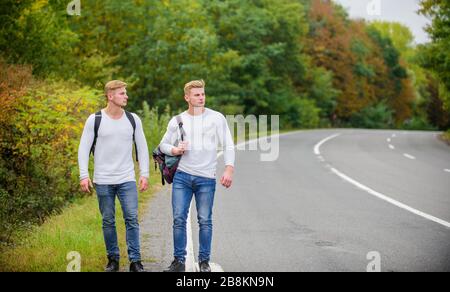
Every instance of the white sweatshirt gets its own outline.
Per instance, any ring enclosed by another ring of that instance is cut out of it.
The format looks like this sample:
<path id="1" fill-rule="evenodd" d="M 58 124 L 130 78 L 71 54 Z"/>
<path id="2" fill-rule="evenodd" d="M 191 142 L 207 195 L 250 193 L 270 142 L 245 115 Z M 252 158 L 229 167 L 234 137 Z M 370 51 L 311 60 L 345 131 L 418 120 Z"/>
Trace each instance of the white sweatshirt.
<path id="1" fill-rule="evenodd" d="M 97 139 L 94 158 L 94 175 L 93 182 L 97 184 L 119 184 L 131 181 L 136 181 L 135 177 L 134 164 L 132 153 L 134 151 L 133 134 L 133 128 L 129 120 L 124 112 L 121 118 L 117 120 L 110 118 L 102 109 L 102 116 Z M 90 151 L 94 138 L 94 134 L 95 114 L 90 115 L 85 124 L 78 151 L 78 158 L 80 174 L 80 180 L 90 177 L 89 176 L 88 168 Z M 149 178 L 149 157 L 147 145 L 143 130 L 142 123 L 139 117 L 133 113 L 136 125 L 135 134 L 135 138 L 138 152 L 140 175 Z"/>
<path id="2" fill-rule="evenodd" d="M 205 108 L 204 114 L 193 116 L 186 111 L 181 114 L 181 118 L 183 123 L 183 128 L 186 134 L 183 140 L 188 142 L 187 149 L 183 155 L 177 169 L 192 175 L 210 178 L 216 178 L 217 154 L 217 149 L 223 150 L 225 165 L 234 166 L 235 159 L 234 144 L 227 122 L 224 116 L 220 113 L 211 109 Z M 177 144 L 177 140 L 181 140 L 178 125 L 175 116 L 170 121 L 166 132 L 160 144 L 160 148 L 162 152 L 168 155 L 172 155 L 172 150 Z M 218 148 L 219 143 L 222 147 Z"/>

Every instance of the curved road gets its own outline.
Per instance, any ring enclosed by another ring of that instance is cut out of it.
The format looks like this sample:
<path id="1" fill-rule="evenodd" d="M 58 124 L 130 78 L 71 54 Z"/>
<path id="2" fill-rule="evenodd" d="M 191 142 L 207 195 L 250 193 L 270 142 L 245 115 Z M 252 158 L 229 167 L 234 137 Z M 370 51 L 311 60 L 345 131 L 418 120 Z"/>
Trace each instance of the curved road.
<path id="1" fill-rule="evenodd" d="M 416 132 L 365 130 L 341 130 L 337 129 L 296 132 L 281 136 L 279 158 L 273 162 L 260 162 L 260 151 L 237 151 L 235 179 L 233 187 L 229 191 L 218 185 L 214 211 L 213 261 L 217 263 L 226 271 L 365 271 L 373 258 L 367 256 L 369 252 L 377 252 L 380 256 L 381 271 L 450 271 L 450 176 L 450 148 L 437 139 L 437 132 Z M 197 250 L 195 211 L 192 216 L 194 251 Z"/>

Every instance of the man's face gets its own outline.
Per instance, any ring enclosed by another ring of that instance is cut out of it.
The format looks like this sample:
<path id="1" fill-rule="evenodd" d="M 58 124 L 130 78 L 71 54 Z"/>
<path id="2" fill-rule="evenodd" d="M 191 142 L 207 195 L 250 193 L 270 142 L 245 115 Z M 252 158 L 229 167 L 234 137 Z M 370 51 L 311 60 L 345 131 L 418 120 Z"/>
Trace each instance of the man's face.
<path id="1" fill-rule="evenodd" d="M 186 101 L 192 106 L 195 107 L 204 107 L 205 105 L 205 98 L 206 100 L 205 92 L 204 88 L 192 88 L 189 94 L 185 96 Z"/>
<path id="2" fill-rule="evenodd" d="M 110 91 L 109 95 L 108 93 L 109 101 L 111 102 L 117 106 L 124 107 L 127 105 L 128 95 L 127 97 L 127 92 L 125 87 L 121 88 L 120 88 Z"/>

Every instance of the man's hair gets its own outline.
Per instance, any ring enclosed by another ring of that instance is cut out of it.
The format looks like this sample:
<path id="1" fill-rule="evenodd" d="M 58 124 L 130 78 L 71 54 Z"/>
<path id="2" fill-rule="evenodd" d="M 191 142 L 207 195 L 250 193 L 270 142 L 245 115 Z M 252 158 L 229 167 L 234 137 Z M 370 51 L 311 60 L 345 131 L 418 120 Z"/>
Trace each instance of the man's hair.
<path id="1" fill-rule="evenodd" d="M 189 95 L 191 89 L 194 88 L 205 88 L 205 84 L 204 80 L 194 80 L 185 84 L 184 89 L 184 91 L 185 95 Z"/>
<path id="2" fill-rule="evenodd" d="M 106 98 L 108 97 L 108 93 L 113 90 L 120 88 L 126 87 L 127 85 L 128 84 L 120 80 L 113 80 L 111 81 L 110 81 L 105 84 L 104 93 Z"/>

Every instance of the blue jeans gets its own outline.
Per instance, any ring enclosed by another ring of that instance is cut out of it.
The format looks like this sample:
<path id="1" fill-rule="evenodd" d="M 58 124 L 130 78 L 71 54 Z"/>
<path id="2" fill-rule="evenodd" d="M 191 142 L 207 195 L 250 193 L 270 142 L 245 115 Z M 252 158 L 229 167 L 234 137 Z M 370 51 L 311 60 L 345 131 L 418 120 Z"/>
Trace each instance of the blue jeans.
<path id="1" fill-rule="evenodd" d="M 204 261 L 209 261 L 210 259 L 212 236 L 212 213 L 216 181 L 215 179 L 208 178 L 191 175 L 181 171 L 177 171 L 174 177 L 172 189 L 173 228 L 174 248 L 174 257 L 183 262 L 185 262 L 187 252 L 186 251 L 187 242 L 186 225 L 190 205 L 194 193 L 198 217 L 199 231 L 199 254 L 198 258 L 199 262 Z"/>
<path id="2" fill-rule="evenodd" d="M 128 255 L 130 262 L 141 261 L 139 234 L 138 211 L 138 197 L 136 183 L 133 181 L 120 184 L 112 185 L 103 185 L 95 184 L 100 210 L 102 217 L 102 224 L 104 239 L 108 257 L 119 259 L 120 257 L 120 253 L 118 245 L 116 228 L 115 223 L 115 199 L 117 195 L 121 205 L 126 227 L 126 240 L 128 248 Z"/>

